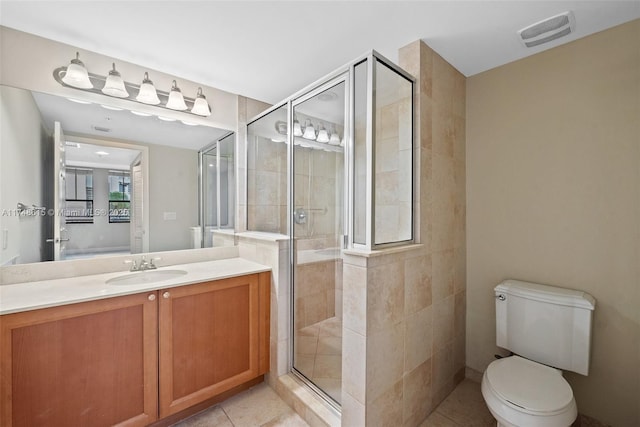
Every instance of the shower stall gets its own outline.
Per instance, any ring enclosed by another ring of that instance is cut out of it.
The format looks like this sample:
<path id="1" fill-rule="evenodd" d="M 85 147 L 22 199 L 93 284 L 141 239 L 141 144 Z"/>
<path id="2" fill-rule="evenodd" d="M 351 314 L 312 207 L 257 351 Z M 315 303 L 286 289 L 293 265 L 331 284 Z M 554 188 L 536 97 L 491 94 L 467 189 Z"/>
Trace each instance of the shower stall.
<path id="1" fill-rule="evenodd" d="M 290 367 L 306 384 L 336 408 L 340 407 L 342 384 L 342 330 L 343 326 L 342 261 L 345 251 L 367 252 L 413 242 L 413 77 L 377 53 L 373 51 L 343 67 L 264 112 L 247 125 L 247 230 L 287 234 L 290 239 L 291 330 Z"/>

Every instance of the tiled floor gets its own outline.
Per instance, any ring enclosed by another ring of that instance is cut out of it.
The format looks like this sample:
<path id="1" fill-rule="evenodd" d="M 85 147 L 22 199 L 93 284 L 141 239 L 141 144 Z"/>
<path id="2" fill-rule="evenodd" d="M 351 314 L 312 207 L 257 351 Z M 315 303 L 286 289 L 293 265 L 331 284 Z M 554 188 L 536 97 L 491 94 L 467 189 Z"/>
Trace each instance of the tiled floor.
<path id="1" fill-rule="evenodd" d="M 219 404 L 173 426 L 176 427 L 258 427 L 308 427 L 307 423 L 296 413 L 266 384 L 262 383 Z M 496 427 L 496 422 L 485 405 L 480 389 L 480 384 L 466 378 L 454 390 L 419 427 Z M 578 427 L 606 427 L 605 425 L 591 418 L 581 415 L 573 426 Z"/>
<path id="2" fill-rule="evenodd" d="M 342 323 L 340 318 L 332 317 L 299 330 L 294 338 L 295 346 L 295 367 L 319 387 L 340 403 L 341 397 L 341 377 L 342 367 L 341 363 L 342 353 Z"/>
<path id="3" fill-rule="evenodd" d="M 256 427 L 308 427 L 307 423 L 296 413 L 265 383 L 260 384 L 225 401 L 174 425 L 174 427 Z"/>
<path id="4" fill-rule="evenodd" d="M 486 406 L 481 393 L 480 385 L 481 384 L 465 378 L 453 391 L 435 410 L 420 427 L 495 427 L 497 423 Z M 608 427 L 594 419 L 584 415 L 580 414 L 572 427 Z"/>
<path id="5" fill-rule="evenodd" d="M 496 422 L 486 406 L 480 390 L 480 384 L 465 378 L 422 424 L 420 427 L 496 427 Z"/>

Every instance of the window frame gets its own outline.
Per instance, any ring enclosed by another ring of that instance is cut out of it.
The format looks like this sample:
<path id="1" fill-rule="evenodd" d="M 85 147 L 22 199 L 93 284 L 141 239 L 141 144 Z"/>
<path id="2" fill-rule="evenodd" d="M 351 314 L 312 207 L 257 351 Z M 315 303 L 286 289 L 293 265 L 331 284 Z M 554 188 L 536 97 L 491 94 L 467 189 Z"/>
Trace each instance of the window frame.
<path id="1" fill-rule="evenodd" d="M 110 186 L 111 181 L 111 177 L 116 177 L 120 178 L 119 182 L 119 186 L 123 190 L 117 192 L 124 196 L 120 199 L 112 199 L 111 195 L 116 192 L 111 192 L 109 187 L 108 189 L 108 222 L 111 224 L 127 224 L 131 222 L 131 203 L 130 190 L 128 193 L 124 190 L 125 186 L 131 187 L 131 174 L 129 170 L 121 170 L 109 169 L 107 176 L 107 185 Z M 127 209 L 129 215 L 123 216 L 122 214 L 118 214 L 122 209 Z M 112 207 L 114 203 L 125 204 L 129 207 Z M 129 177 L 129 182 L 125 182 L 124 177 Z M 124 195 L 129 195 L 129 199 L 125 199 Z"/>
<path id="2" fill-rule="evenodd" d="M 93 198 L 94 192 L 94 179 L 93 181 L 94 170 L 90 168 L 74 167 L 67 167 L 65 170 L 65 184 L 66 186 L 70 175 L 69 171 L 73 169 L 74 185 L 74 198 L 69 198 L 65 188 L 65 205 L 68 202 L 83 202 L 86 204 L 85 211 L 88 214 L 84 216 L 73 215 L 69 215 L 70 211 L 69 207 L 65 206 L 65 210 L 64 214 L 65 220 L 65 224 L 94 224 L 94 202 Z M 91 187 L 85 187 L 90 189 L 91 198 L 81 199 L 77 198 L 78 190 L 78 175 L 77 171 L 83 171 L 88 172 L 91 177 Z"/>

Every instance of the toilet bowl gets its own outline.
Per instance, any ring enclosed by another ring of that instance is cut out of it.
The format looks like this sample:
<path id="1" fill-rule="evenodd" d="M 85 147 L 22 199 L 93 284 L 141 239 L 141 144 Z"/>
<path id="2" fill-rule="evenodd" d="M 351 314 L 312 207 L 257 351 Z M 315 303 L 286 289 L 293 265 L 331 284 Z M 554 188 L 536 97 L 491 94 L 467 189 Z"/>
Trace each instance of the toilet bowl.
<path id="1" fill-rule="evenodd" d="M 577 408 L 571 387 L 563 377 L 561 369 L 588 376 L 591 337 L 592 315 L 595 305 L 595 299 L 585 292 L 515 280 L 506 280 L 494 288 L 496 305 L 496 345 L 517 355 L 496 360 L 489 364 L 483 376 L 481 390 L 488 408 L 498 422 L 498 426 L 521 427 L 569 427 L 577 418 Z"/>
<path id="2" fill-rule="evenodd" d="M 498 422 L 498 426 L 513 427 L 568 427 L 574 422 L 577 416 L 577 408 L 571 387 L 563 377 L 559 370 L 516 356 L 512 356 L 493 361 L 484 373 L 481 386 L 482 394 L 489 409 Z"/>

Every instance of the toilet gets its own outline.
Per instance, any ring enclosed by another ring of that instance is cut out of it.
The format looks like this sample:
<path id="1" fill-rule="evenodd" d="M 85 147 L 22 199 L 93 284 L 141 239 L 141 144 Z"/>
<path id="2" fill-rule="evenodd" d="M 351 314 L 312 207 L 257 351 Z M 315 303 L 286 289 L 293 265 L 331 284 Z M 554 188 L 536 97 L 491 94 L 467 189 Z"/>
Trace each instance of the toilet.
<path id="1" fill-rule="evenodd" d="M 595 299 L 585 292 L 514 280 L 506 280 L 495 287 L 497 346 L 513 352 L 512 356 L 498 359 L 489 364 L 482 378 L 481 391 L 488 408 L 497 421 L 498 427 L 569 427 L 577 418 L 577 407 L 571 387 L 562 375 L 562 369 L 588 376 L 591 336 L 592 314 L 595 307 Z"/>

